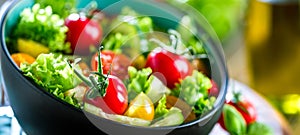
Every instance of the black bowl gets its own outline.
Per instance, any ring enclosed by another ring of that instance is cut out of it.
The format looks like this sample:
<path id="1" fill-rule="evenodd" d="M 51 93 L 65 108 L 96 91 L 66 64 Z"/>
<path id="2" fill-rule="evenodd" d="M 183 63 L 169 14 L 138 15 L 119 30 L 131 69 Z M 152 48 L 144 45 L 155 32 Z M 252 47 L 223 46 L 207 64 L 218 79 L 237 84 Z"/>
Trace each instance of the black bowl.
<path id="1" fill-rule="evenodd" d="M 108 12 L 115 13 L 123 6 L 130 6 L 139 12 L 146 15 L 152 16 L 157 24 L 163 27 L 168 28 L 174 27 L 183 15 L 187 14 L 195 19 L 197 23 L 197 37 L 204 41 L 206 50 L 208 54 L 209 62 L 211 70 L 211 76 L 215 81 L 219 87 L 219 94 L 212 110 L 200 118 L 192 122 L 177 126 L 152 128 L 132 126 L 112 121 L 87 113 L 68 104 L 48 93 L 24 76 L 17 66 L 12 60 L 6 44 L 5 38 L 9 35 L 17 20 L 20 12 L 25 8 L 33 5 L 33 0 L 24 0 L 20 1 L 7 1 L 1 8 L 1 26 L 0 30 L 1 34 L 1 64 L 2 82 L 7 94 L 11 105 L 16 117 L 24 131 L 28 134 L 53 134 L 74 134 L 78 133 L 91 134 L 151 134 L 200 134 L 208 134 L 214 126 L 219 118 L 224 102 L 227 89 L 228 75 L 223 52 L 219 41 L 212 29 L 201 15 L 194 10 L 190 12 L 183 12 L 187 6 L 180 7 L 181 10 L 173 6 L 152 1 L 124 0 L 120 2 L 116 1 L 96 0 L 101 9 L 106 8 Z M 89 1 L 80 0 L 78 6 L 79 7 L 86 5 Z"/>

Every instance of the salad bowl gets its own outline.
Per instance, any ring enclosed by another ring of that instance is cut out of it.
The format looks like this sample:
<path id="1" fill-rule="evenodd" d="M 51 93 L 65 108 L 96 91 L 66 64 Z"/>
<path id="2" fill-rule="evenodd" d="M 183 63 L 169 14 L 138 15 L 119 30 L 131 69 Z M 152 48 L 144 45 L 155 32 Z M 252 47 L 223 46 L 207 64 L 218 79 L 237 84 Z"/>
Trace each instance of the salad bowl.
<path id="1" fill-rule="evenodd" d="M 40 86 L 23 74 L 19 67 L 14 63 L 9 50 L 7 46 L 7 42 L 6 38 L 11 34 L 12 30 L 15 26 L 19 16 L 22 10 L 35 4 L 33 0 L 12 0 L 5 3 L 1 9 L 1 26 L 0 30 L 1 34 L 1 47 L 0 51 L 1 57 L 1 67 L 2 81 L 4 88 L 16 117 L 24 131 L 28 134 L 74 134 L 78 133 L 91 134 L 208 134 L 212 129 L 218 120 L 220 116 L 226 95 L 228 82 L 228 75 L 223 52 L 219 41 L 212 29 L 202 16 L 194 10 L 184 11 L 184 8 L 173 5 L 155 1 L 126 0 L 120 1 L 114 0 L 110 1 L 104 0 L 96 0 L 99 9 L 110 14 L 118 14 L 123 6 L 129 6 L 138 12 L 151 17 L 155 25 L 166 28 L 173 28 L 177 26 L 183 16 L 187 15 L 195 19 L 196 24 L 195 35 L 204 42 L 204 47 L 207 53 L 208 61 L 207 63 L 210 68 L 210 77 L 213 78 L 217 85 L 219 90 L 218 94 L 211 110 L 197 119 L 190 122 L 175 126 L 157 127 L 143 127 L 130 125 L 113 121 L 90 114 L 65 102 L 46 91 Z M 77 0 L 76 8 L 82 8 L 88 5 L 89 1 Z"/>

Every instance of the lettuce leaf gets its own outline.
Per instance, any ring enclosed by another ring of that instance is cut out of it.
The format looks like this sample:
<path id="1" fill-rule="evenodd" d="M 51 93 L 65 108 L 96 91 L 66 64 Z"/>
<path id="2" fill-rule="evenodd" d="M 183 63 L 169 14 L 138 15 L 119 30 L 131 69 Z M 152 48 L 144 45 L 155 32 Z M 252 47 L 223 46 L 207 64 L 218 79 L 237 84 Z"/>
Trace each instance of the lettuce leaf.
<path id="1" fill-rule="evenodd" d="M 41 8 L 40 4 L 36 4 L 31 8 L 27 8 L 22 11 L 20 15 L 20 19 L 13 34 L 14 38 L 21 38 L 35 41 L 40 43 L 44 45 L 49 48 L 51 52 L 61 52 L 70 53 L 71 51 L 70 43 L 65 43 L 66 37 L 66 33 L 68 29 L 64 24 L 64 19 L 62 18 L 58 15 L 57 14 L 53 14 L 51 5 L 44 8 Z"/>
<path id="2" fill-rule="evenodd" d="M 136 97 L 140 92 L 148 93 L 151 87 L 150 86 L 153 79 L 153 76 L 150 76 L 152 72 L 151 68 L 145 68 L 141 70 L 137 70 L 137 69 L 131 66 L 129 67 L 128 68 L 129 80 L 128 89 L 127 87 L 128 93 L 128 97 L 129 101 L 130 101 Z"/>
<path id="3" fill-rule="evenodd" d="M 159 118 L 163 116 L 169 112 L 169 111 L 166 106 L 166 101 L 167 103 L 166 99 L 166 95 L 162 95 L 164 96 L 159 100 L 157 105 L 155 109 L 155 118 Z"/>
<path id="4" fill-rule="evenodd" d="M 21 68 L 20 66 L 21 71 L 23 71 L 24 75 L 32 79 L 39 85 L 47 90 L 47 91 L 56 96 L 71 104 L 76 105 L 77 101 L 72 97 L 65 96 L 63 93 L 75 87 L 81 83 L 81 80 L 77 77 L 73 71 L 73 70 L 68 64 L 66 60 L 67 59 L 64 59 L 62 55 L 56 55 L 52 53 L 48 54 L 40 54 L 37 58 L 35 62 L 29 65 L 30 64 L 21 64 Z"/>
<path id="5" fill-rule="evenodd" d="M 200 72 L 196 70 L 194 70 L 191 76 L 187 76 L 185 79 L 181 80 L 180 84 L 176 84 L 176 87 L 172 92 L 173 95 L 179 97 L 185 101 L 190 105 L 193 106 L 193 111 L 198 115 L 200 115 L 211 109 L 212 109 L 214 101 L 215 101 L 215 97 L 209 97 L 208 89 L 212 87 L 212 85 L 210 79 Z"/>
<path id="6" fill-rule="evenodd" d="M 68 15 L 72 13 L 72 11 L 76 11 L 76 0 L 35 0 L 35 2 L 40 4 L 42 8 L 49 6 L 51 6 L 53 9 L 53 13 L 57 14 L 64 18 L 68 16 Z"/>

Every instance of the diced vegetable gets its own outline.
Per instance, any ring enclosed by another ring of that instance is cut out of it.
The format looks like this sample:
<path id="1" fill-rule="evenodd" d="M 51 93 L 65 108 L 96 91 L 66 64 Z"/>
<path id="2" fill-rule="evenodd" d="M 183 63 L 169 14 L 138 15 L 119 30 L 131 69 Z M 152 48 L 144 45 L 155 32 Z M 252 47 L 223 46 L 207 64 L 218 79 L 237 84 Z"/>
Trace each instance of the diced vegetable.
<path id="1" fill-rule="evenodd" d="M 109 119 L 115 121 L 120 122 L 126 124 L 138 126 L 149 126 L 151 122 L 151 121 L 146 120 L 138 118 L 134 118 L 122 115 L 120 115 L 108 114 L 104 112 L 99 108 L 90 104 L 86 103 L 84 105 L 83 111 L 84 110 L 98 116 Z"/>
<path id="2" fill-rule="evenodd" d="M 11 55 L 12 58 L 15 63 L 20 67 L 21 64 L 23 63 L 32 64 L 35 60 L 36 59 L 31 56 L 25 53 L 15 53 Z"/>
<path id="3" fill-rule="evenodd" d="M 152 127 L 168 126 L 174 126 L 182 124 L 184 120 L 184 118 L 181 112 L 181 110 L 175 107 L 172 107 L 169 111 L 169 112 L 164 115 L 162 119 L 150 125 Z"/>
<path id="4" fill-rule="evenodd" d="M 154 117 L 154 106 L 151 100 L 142 92 L 141 92 L 131 101 L 129 106 L 127 110 L 124 115 L 135 118 L 138 118 L 151 121 Z"/>
<path id="5" fill-rule="evenodd" d="M 28 40 L 22 39 L 21 38 L 17 40 L 17 47 L 18 51 L 22 53 L 26 53 L 36 58 L 39 55 L 43 53 L 46 54 L 50 52 L 49 48 L 44 45 L 41 44 L 37 42 L 30 40 Z"/>
<path id="6" fill-rule="evenodd" d="M 176 97 L 171 95 L 168 95 L 166 98 L 166 107 L 169 109 L 173 107 L 176 107 L 180 109 L 181 111 L 182 109 L 182 113 L 185 119 L 184 122 L 188 122 L 192 121 L 196 119 L 196 115 L 192 109 L 193 108 L 184 101 L 179 98 Z"/>
<path id="7" fill-rule="evenodd" d="M 162 81 L 155 76 L 153 75 L 152 75 L 148 78 L 152 77 L 151 78 L 153 77 L 153 81 L 152 79 L 150 86 L 150 90 L 149 88 L 148 91 L 146 91 L 147 96 L 151 99 L 153 103 L 155 103 L 162 98 L 165 94 L 169 94 L 170 92 L 170 88 L 169 90 Z"/>

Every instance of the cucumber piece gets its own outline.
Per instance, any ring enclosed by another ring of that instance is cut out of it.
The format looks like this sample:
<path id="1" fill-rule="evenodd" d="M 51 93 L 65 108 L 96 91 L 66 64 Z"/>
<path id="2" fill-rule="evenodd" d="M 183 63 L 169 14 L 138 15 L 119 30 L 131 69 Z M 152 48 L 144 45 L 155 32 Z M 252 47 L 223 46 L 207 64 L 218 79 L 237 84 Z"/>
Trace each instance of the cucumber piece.
<path id="1" fill-rule="evenodd" d="M 151 122 L 152 121 L 145 120 L 143 119 L 130 117 L 122 115 L 115 115 L 109 114 L 108 117 L 108 119 L 122 123 L 136 126 L 149 126 Z"/>
<path id="2" fill-rule="evenodd" d="M 138 126 L 149 126 L 151 122 L 151 121 L 146 120 L 138 118 L 134 118 L 126 116 L 121 115 L 109 114 L 106 113 L 102 111 L 103 110 L 93 105 L 86 103 L 84 103 L 84 105 L 83 109 L 86 111 L 98 116 L 114 121 L 126 124 Z"/>
<path id="3" fill-rule="evenodd" d="M 83 110 L 87 111 L 88 112 L 101 117 L 109 119 L 108 118 L 108 117 L 106 113 L 104 112 L 103 111 L 103 110 L 93 105 L 88 103 L 84 103 Z"/>
<path id="4" fill-rule="evenodd" d="M 150 127 L 154 127 L 169 126 L 174 126 L 182 124 L 184 122 L 184 118 L 182 114 L 182 112 L 179 108 L 173 107 L 172 107 L 167 114 L 164 115 L 162 119 L 150 125 Z"/>
<path id="5" fill-rule="evenodd" d="M 151 99 L 153 103 L 155 103 L 161 99 L 163 95 L 169 92 L 170 91 L 163 83 L 163 82 L 153 75 L 150 76 L 154 78 L 153 79 L 150 85 L 150 89 L 147 89 L 149 90 L 144 93 Z"/>

